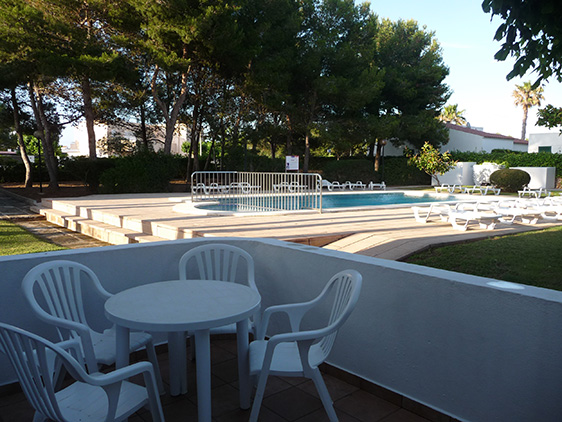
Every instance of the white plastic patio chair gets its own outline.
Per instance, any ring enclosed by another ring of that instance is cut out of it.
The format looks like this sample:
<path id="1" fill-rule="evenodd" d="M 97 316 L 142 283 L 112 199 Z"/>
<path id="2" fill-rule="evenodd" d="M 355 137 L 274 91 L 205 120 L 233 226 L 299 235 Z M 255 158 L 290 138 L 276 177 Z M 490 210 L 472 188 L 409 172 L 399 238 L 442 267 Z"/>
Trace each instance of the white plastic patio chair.
<path id="1" fill-rule="evenodd" d="M 230 282 L 235 282 L 246 285 L 253 289 L 259 293 L 255 282 L 254 267 L 254 261 L 250 254 L 240 248 L 225 244 L 206 244 L 194 248 L 185 253 L 180 259 L 179 264 L 179 278 L 183 280 L 192 279 L 212 280 Z M 236 323 L 210 329 L 210 334 L 227 334 L 236 333 Z M 259 310 L 250 318 L 250 330 L 255 335 L 260 322 L 260 314 Z M 194 344 L 194 336 L 191 336 L 191 349 L 193 358 Z"/>
<path id="2" fill-rule="evenodd" d="M 114 326 L 101 332 L 95 331 L 88 322 L 84 306 L 87 292 L 94 292 L 105 301 L 112 295 L 102 287 L 98 278 L 92 270 L 84 265 L 76 262 L 63 260 L 56 260 L 40 264 L 30 270 L 23 279 L 22 285 L 23 293 L 35 314 L 43 321 L 56 327 L 60 341 L 71 339 L 79 339 L 82 345 L 87 367 L 89 373 L 97 372 L 99 364 L 110 365 L 116 362 L 116 335 Z M 164 391 L 157 358 L 151 335 L 143 332 L 133 332 L 130 339 L 130 353 L 145 347 L 147 352 L 148 358 L 153 365 L 157 377 L 159 390 Z M 103 309 L 98 309 L 98 315 L 104 315 Z"/>
<path id="3" fill-rule="evenodd" d="M 338 420 L 328 391 L 318 367 L 328 356 L 336 339 L 337 331 L 347 319 L 357 303 L 362 283 L 362 276 L 356 270 L 345 270 L 334 275 L 329 281 L 319 296 L 309 302 L 268 307 L 264 312 L 257 340 L 251 342 L 249 350 L 250 368 L 250 375 L 258 377 L 257 389 L 250 416 L 250 421 L 257 421 L 267 381 L 269 375 L 296 377 L 306 377 L 313 380 L 330 421 Z M 325 327 L 318 329 L 302 331 L 300 326 L 304 315 L 329 297 L 334 296 L 330 317 Z M 291 328 L 291 333 L 277 334 L 265 341 L 265 335 L 271 315 L 282 312 L 288 316 Z"/>
<path id="4" fill-rule="evenodd" d="M 16 373 L 25 396 L 36 412 L 33 421 L 82 422 L 107 422 L 124 420 L 143 407 L 148 405 L 154 422 L 164 421 L 164 419 L 153 367 L 149 362 L 140 362 L 105 374 L 101 373 L 88 374 L 76 358 L 81 358 L 81 347 L 78 341 L 69 341 L 65 343 L 73 353 L 75 357 L 58 345 L 26 331 L 0 322 L 0 352 L 7 355 Z M 55 366 L 63 365 L 75 382 L 60 390 L 55 386 L 56 382 L 53 376 Z M 145 386 L 130 383 L 126 380 L 139 374 L 143 375 Z"/>

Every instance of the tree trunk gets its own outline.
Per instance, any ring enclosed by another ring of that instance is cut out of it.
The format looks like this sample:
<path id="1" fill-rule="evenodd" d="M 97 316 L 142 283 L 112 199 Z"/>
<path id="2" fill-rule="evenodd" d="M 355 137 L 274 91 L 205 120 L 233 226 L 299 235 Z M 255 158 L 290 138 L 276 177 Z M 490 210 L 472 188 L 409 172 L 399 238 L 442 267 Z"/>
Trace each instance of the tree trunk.
<path id="1" fill-rule="evenodd" d="M 215 152 L 215 137 L 213 137 L 211 143 L 212 141 L 209 151 L 204 167 L 204 171 L 208 171 L 208 170 L 210 163 L 211 158 L 211 154 Z M 216 154 L 215 155 L 216 157 Z"/>
<path id="2" fill-rule="evenodd" d="M 32 174 L 31 165 L 26 149 L 23 137 L 23 134 L 20 122 L 19 106 L 16 95 L 16 91 L 15 87 L 11 89 L 11 95 L 13 110 L 14 123 L 14 127 L 16 134 L 21 157 L 25 167 L 25 187 L 28 188 L 32 187 Z"/>
<path id="3" fill-rule="evenodd" d="M 376 147 L 374 161 L 374 171 L 377 172 L 379 171 L 380 165 L 380 159 L 382 146 L 380 141 L 378 139 L 376 142 Z"/>
<path id="4" fill-rule="evenodd" d="M 528 113 L 528 108 L 524 107 L 523 110 L 524 115 L 523 116 L 522 128 L 521 137 L 522 140 L 525 140 L 526 133 L 526 129 Z"/>
<path id="5" fill-rule="evenodd" d="M 303 171 L 304 173 L 308 173 L 310 154 L 310 142 L 309 140 L 310 132 L 307 127 L 305 138 L 305 153 L 303 163 Z"/>
<path id="6" fill-rule="evenodd" d="M 58 163 L 54 153 L 53 143 L 49 126 L 49 123 L 44 112 L 42 96 L 38 88 L 31 82 L 28 85 L 28 90 L 36 122 L 37 131 L 39 135 L 41 144 L 43 148 L 43 155 L 45 159 L 45 163 L 49 176 L 49 187 L 55 189 L 59 189 L 58 180 Z"/>
<path id="7" fill-rule="evenodd" d="M 162 112 L 165 120 L 166 126 L 164 146 L 164 154 L 170 154 L 175 127 L 180 110 L 187 97 L 187 72 L 183 72 L 181 75 L 181 88 L 180 93 L 172 107 L 171 112 L 159 96 L 156 87 L 156 83 L 159 72 L 159 67 L 156 66 L 151 83 L 151 90 L 156 103 Z"/>
<path id="8" fill-rule="evenodd" d="M 95 116 L 92 104 L 91 87 L 89 79 L 87 76 L 83 76 L 81 82 L 81 86 L 83 98 L 84 108 L 84 115 L 86 122 L 86 127 L 88 139 L 89 153 L 89 158 L 94 161 L 97 157 L 96 144 L 96 140 L 94 127 L 95 121 Z"/>
<path id="9" fill-rule="evenodd" d="M 286 147 L 287 155 L 292 155 L 292 128 L 291 121 L 289 115 L 286 116 L 288 130 L 287 133 L 286 143 Z"/>
<path id="10" fill-rule="evenodd" d="M 139 107 L 140 109 L 141 129 L 141 133 L 142 145 L 145 152 L 149 151 L 149 146 L 147 134 L 146 121 L 146 112 L 144 104 L 145 103 L 141 103 Z"/>
<path id="11" fill-rule="evenodd" d="M 193 117 L 192 115 L 193 120 L 191 130 L 191 150 L 193 153 L 193 171 L 199 171 L 199 150 L 198 146 L 199 140 L 199 123 L 200 109 L 199 104 L 197 99 L 193 109 Z"/>
<path id="12" fill-rule="evenodd" d="M 221 172 L 224 168 L 224 158 L 225 154 L 226 138 L 226 133 L 224 121 L 223 117 L 221 117 L 221 140 L 220 161 L 220 168 Z"/>

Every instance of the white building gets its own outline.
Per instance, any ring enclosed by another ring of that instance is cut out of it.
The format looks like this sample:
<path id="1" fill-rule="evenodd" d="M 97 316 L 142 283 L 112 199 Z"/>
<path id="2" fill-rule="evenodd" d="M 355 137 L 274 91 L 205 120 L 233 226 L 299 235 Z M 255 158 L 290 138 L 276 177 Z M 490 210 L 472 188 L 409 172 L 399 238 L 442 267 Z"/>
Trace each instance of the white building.
<path id="1" fill-rule="evenodd" d="M 62 151 L 70 156 L 89 156 L 89 151 L 88 138 L 85 121 L 83 121 L 77 125 L 65 129 L 63 136 L 66 144 L 62 146 Z M 138 124 L 130 124 L 128 128 L 122 126 L 103 124 L 95 124 L 94 128 L 96 139 L 99 145 L 99 140 L 118 137 L 126 139 L 132 142 L 137 142 L 137 136 L 134 130 Z M 158 151 L 164 147 L 165 132 L 165 128 L 162 126 L 149 125 L 147 129 L 149 140 L 155 152 Z M 172 141 L 171 154 L 182 154 L 181 147 L 182 143 L 187 141 L 187 127 L 184 125 L 179 125 L 176 129 Z M 97 152 L 98 157 L 108 156 L 98 147 Z"/>
<path id="2" fill-rule="evenodd" d="M 485 132 L 479 128 L 474 128 L 445 123 L 449 131 L 449 142 L 441 147 L 441 152 L 449 151 L 472 152 L 490 152 L 495 149 L 503 149 L 507 150 L 527 152 L 528 146 L 528 142 L 524 140 L 503 135 Z M 402 155 L 402 148 L 395 147 L 389 142 L 385 147 L 385 155 L 392 156 Z"/>
<path id="3" fill-rule="evenodd" d="M 517 151 L 527 152 L 528 146 L 528 141 L 499 134 L 488 133 L 478 128 L 465 127 L 447 123 L 446 125 L 449 130 L 449 142 L 441 148 L 443 150 L 469 152 L 491 152 L 496 149 L 503 149 Z"/>
<path id="4" fill-rule="evenodd" d="M 557 153 L 562 153 L 562 135 L 558 132 L 552 132 L 550 133 L 546 133 L 530 134 L 529 138 L 528 153 L 546 152 Z"/>

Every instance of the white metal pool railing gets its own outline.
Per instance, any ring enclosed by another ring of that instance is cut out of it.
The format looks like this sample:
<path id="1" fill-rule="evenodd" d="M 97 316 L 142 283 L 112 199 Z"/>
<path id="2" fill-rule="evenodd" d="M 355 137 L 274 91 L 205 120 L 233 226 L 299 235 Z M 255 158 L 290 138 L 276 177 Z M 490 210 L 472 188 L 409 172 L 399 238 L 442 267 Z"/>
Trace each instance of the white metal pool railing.
<path id="1" fill-rule="evenodd" d="M 311 209 L 322 211 L 322 179 L 319 174 L 309 173 L 276 173 L 254 172 L 215 171 L 211 172 L 194 172 L 191 176 L 191 197 L 193 202 L 214 201 L 227 208 L 242 211 L 265 211 Z"/>

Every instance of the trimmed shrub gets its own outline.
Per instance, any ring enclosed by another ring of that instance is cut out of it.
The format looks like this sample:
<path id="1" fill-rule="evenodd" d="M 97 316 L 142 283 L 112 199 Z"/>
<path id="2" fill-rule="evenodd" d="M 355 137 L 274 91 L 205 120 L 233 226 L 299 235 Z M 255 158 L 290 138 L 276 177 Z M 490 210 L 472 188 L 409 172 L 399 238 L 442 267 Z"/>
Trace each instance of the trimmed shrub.
<path id="1" fill-rule="evenodd" d="M 522 189 L 525 184 L 526 186 L 529 182 L 531 177 L 528 173 L 522 170 L 514 169 L 501 169 L 497 170 L 490 175 L 490 182 L 495 185 L 499 187 L 504 191 L 509 192 L 516 192 Z"/>
<path id="2" fill-rule="evenodd" d="M 80 156 L 81 157 L 67 158 L 61 161 L 61 166 L 59 170 L 59 180 L 76 181 L 80 181 L 88 185 L 95 193 L 98 189 L 100 184 L 100 178 L 103 173 L 111 168 L 113 168 L 118 159 L 112 158 L 98 158 L 94 160 L 89 159 L 88 157 Z"/>
<path id="3" fill-rule="evenodd" d="M 115 159 L 115 167 L 105 171 L 100 178 L 101 185 L 100 190 L 103 193 L 147 193 L 166 192 L 169 188 L 169 182 L 178 174 L 178 170 L 177 166 L 179 162 L 169 155 L 147 152 L 142 152 L 131 156 Z"/>
<path id="4" fill-rule="evenodd" d="M 0 183 L 11 182 L 20 182 L 25 180 L 25 167 L 22 162 L 12 158 L 6 157 L 0 157 Z"/>

